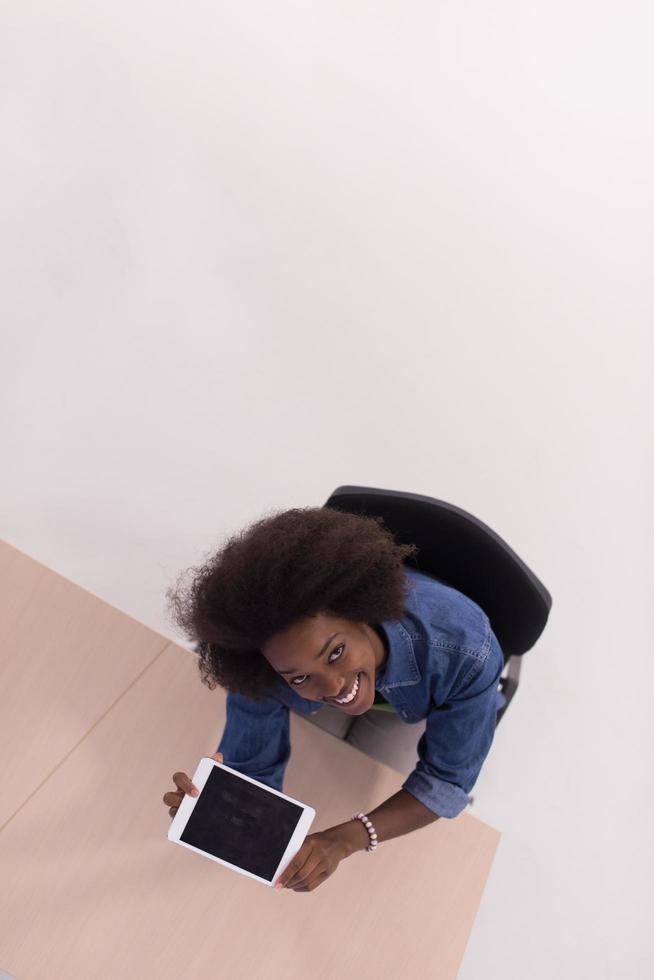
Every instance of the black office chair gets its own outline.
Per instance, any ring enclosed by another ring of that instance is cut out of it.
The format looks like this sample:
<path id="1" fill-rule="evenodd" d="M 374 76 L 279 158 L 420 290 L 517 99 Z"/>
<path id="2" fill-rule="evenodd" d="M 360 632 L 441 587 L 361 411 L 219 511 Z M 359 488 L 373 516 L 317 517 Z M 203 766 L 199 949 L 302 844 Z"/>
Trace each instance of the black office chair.
<path id="1" fill-rule="evenodd" d="M 522 655 L 533 647 L 545 627 L 552 602 L 549 592 L 522 560 L 492 529 L 474 516 L 455 506 L 433 498 L 412 493 L 354 486 L 341 486 L 334 491 L 324 506 L 347 512 L 380 517 L 399 543 L 418 545 L 419 552 L 405 563 L 433 576 L 468 596 L 484 610 L 504 653 L 505 667 L 500 683 L 506 702 L 498 712 L 496 724 L 502 719 L 518 687 Z"/>

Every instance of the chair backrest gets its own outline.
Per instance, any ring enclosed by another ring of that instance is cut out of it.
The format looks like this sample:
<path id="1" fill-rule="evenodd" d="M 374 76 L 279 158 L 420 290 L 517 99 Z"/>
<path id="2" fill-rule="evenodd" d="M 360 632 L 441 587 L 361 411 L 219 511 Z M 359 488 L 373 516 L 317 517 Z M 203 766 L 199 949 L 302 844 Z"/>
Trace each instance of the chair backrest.
<path id="1" fill-rule="evenodd" d="M 334 491 L 324 506 L 347 512 L 383 517 L 385 525 L 400 543 L 418 545 L 418 554 L 405 562 L 469 596 L 485 611 L 505 656 L 522 655 L 533 646 L 545 627 L 552 602 L 549 592 L 522 560 L 491 528 L 469 513 L 451 504 L 422 495 L 367 487 L 341 486 Z"/>

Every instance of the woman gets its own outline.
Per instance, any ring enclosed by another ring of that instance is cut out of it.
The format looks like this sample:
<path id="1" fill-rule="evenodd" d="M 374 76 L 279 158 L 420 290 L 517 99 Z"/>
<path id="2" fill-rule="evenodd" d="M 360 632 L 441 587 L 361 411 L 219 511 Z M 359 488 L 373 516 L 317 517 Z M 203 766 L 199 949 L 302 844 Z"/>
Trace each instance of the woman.
<path id="1" fill-rule="evenodd" d="M 167 592 L 176 624 L 197 643 L 201 679 L 212 691 L 218 684 L 227 690 L 227 720 L 215 759 L 280 791 L 290 754 L 289 707 L 307 715 L 327 705 L 350 716 L 364 715 L 373 705 L 378 691 L 405 723 L 426 722 L 417 748 L 418 762 L 399 791 L 367 815 L 360 814 L 339 825 L 310 835 L 281 877 L 283 887 L 309 892 L 328 878 L 346 856 L 425 826 L 441 817 L 455 818 L 464 808 L 494 738 L 497 711 L 503 699 L 497 687 L 505 661 L 486 614 L 468 597 L 403 562 L 417 553 L 417 546 L 397 544 L 381 518 L 349 514 L 329 508 L 295 508 L 261 519 L 233 537 L 201 567 L 194 569 L 191 585 Z M 178 791 L 165 793 L 163 800 L 173 817 L 184 794 L 195 790 L 187 774 L 179 772 L 172 776 Z"/>

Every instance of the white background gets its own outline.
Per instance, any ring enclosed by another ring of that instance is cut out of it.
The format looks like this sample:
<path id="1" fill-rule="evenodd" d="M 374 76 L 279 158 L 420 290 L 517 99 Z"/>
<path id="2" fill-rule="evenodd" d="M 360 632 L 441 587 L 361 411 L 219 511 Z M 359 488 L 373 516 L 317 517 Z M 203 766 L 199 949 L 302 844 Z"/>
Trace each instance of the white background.
<path id="1" fill-rule="evenodd" d="M 227 536 L 271 510 L 322 505 L 336 485 L 355 484 L 424 493 L 470 510 L 505 538 L 549 588 L 555 602 L 547 629 L 524 663 L 521 684 L 475 788 L 473 813 L 504 832 L 460 974 L 461 980 L 642 979 L 652 975 L 651 902 L 653 842 L 652 631 L 652 262 L 654 251 L 653 9 L 649 3 L 564 0 L 277 3 L 14 1 L 0 13 L 2 356 L 2 537 L 152 627 L 180 641 L 167 619 L 164 591 L 184 568 L 199 562 Z"/>

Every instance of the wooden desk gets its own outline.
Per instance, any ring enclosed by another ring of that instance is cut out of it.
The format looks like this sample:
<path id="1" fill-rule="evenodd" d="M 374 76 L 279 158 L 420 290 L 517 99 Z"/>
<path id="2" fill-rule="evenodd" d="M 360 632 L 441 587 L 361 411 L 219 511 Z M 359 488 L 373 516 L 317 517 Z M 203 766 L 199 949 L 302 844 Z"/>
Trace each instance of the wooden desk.
<path id="1" fill-rule="evenodd" d="M 212 692 L 200 683 L 196 656 L 6 544 L 0 543 L 0 752 L 3 774 L 0 827 L 0 967 L 20 980 L 192 980 L 256 978 L 263 980 L 336 980 L 348 976 L 448 980 L 456 976 L 500 836 L 499 832 L 466 813 L 381 845 L 375 854 L 358 853 L 345 860 L 329 880 L 312 893 L 276 892 L 167 841 L 168 809 L 161 801 L 175 770 L 193 771 L 200 757 L 215 752 L 225 720 L 225 693 L 219 688 Z M 403 777 L 291 713 L 292 754 L 284 786 L 288 793 L 316 807 L 314 831 L 376 806 L 399 788 Z"/>

